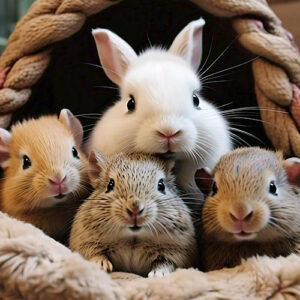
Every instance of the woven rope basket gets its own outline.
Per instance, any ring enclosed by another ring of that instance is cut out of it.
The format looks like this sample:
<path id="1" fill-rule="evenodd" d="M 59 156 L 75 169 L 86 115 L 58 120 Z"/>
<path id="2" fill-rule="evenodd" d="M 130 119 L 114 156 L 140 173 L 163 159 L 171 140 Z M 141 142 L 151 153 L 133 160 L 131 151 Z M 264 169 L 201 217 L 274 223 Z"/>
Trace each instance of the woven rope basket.
<path id="1" fill-rule="evenodd" d="M 293 155 L 300 156 L 300 89 L 300 55 L 291 38 L 281 25 L 280 21 L 268 6 L 265 0 L 194 0 L 193 3 L 212 16 L 228 19 L 231 27 L 236 31 L 239 43 L 257 58 L 252 63 L 252 68 L 257 104 L 253 98 L 253 105 L 258 105 L 262 108 L 261 115 L 267 137 L 276 149 L 281 149 L 287 155 Z M 84 1 L 80 0 L 38 0 L 32 6 L 28 12 L 17 25 L 8 42 L 7 47 L 0 59 L 0 127 L 9 127 L 13 112 L 19 109 L 28 101 L 35 86 L 47 69 L 54 49 L 63 41 L 80 31 L 89 17 L 116 3 L 115 1 L 99 0 Z"/>

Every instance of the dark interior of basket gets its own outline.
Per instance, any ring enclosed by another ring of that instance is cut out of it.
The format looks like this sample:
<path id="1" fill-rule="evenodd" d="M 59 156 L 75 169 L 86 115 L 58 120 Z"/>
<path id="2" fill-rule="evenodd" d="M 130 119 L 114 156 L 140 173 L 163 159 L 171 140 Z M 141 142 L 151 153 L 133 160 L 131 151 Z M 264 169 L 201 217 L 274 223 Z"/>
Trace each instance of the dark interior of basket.
<path id="1" fill-rule="evenodd" d="M 243 49 L 238 43 L 237 36 L 231 26 L 230 20 L 213 17 L 187 1 L 177 0 L 169 1 L 147 0 L 127 0 L 117 4 L 99 13 L 88 18 L 81 30 L 68 39 L 56 44 L 52 53 L 50 65 L 38 83 L 33 87 L 32 94 L 27 104 L 17 111 L 13 117 L 13 122 L 21 119 L 48 113 L 57 113 L 64 107 L 69 108 L 74 114 L 101 113 L 109 106 L 118 99 L 118 91 L 112 82 L 108 79 L 99 65 L 99 61 L 94 41 L 91 32 L 92 28 L 102 27 L 111 29 L 127 41 L 136 51 L 140 51 L 152 45 L 158 45 L 169 46 L 174 37 L 188 22 L 201 16 L 205 17 L 206 23 L 204 34 L 204 50 L 200 75 L 205 76 L 218 72 L 203 85 L 202 95 L 224 111 L 244 107 L 257 107 L 251 68 L 251 63 L 245 63 L 253 58 L 252 54 Z M 254 112 L 244 111 L 241 118 L 233 117 L 229 118 L 231 126 L 253 134 L 255 138 L 239 132 L 233 132 L 245 141 L 235 144 L 271 146 L 265 135 L 258 111 Z M 85 126 L 96 123 L 96 118 L 79 117 Z M 87 126 L 86 134 L 93 127 Z M 228 68 L 230 70 L 219 72 Z M 241 64 L 241 67 L 233 67 Z"/>

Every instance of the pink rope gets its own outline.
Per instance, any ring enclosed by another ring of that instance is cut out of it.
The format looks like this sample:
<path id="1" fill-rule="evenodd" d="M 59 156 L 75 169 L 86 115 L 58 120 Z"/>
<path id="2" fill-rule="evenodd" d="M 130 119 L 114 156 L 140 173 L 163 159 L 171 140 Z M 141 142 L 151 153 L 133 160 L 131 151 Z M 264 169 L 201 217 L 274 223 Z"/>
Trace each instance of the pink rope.
<path id="1" fill-rule="evenodd" d="M 300 130 L 300 90 L 298 86 L 294 84 L 292 84 L 293 92 L 293 101 L 291 102 L 290 111 L 296 123 L 299 130 Z"/>
<path id="2" fill-rule="evenodd" d="M 4 69 L 0 71 L 0 89 L 2 89 L 8 73 L 10 69 L 10 67 L 8 67 L 4 68 Z"/>

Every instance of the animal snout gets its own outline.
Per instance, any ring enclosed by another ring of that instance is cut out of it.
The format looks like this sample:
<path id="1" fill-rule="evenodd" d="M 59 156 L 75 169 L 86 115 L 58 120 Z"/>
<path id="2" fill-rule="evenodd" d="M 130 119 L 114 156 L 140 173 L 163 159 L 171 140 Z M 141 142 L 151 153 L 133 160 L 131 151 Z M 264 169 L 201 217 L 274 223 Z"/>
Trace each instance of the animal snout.
<path id="1" fill-rule="evenodd" d="M 159 130 L 161 131 L 157 131 L 159 136 L 160 136 L 169 140 L 169 139 L 179 136 L 181 134 L 181 130 Z"/>
<path id="2" fill-rule="evenodd" d="M 65 181 L 67 176 L 65 174 L 64 176 L 52 178 L 49 178 L 49 182 L 52 184 L 50 185 L 61 186 L 64 181 Z"/>
<path id="3" fill-rule="evenodd" d="M 246 213 L 245 215 L 245 213 L 241 213 L 229 212 L 230 216 L 233 221 L 245 221 L 250 220 L 253 214 L 253 210 L 250 210 L 252 211 Z"/>
<path id="4" fill-rule="evenodd" d="M 233 222 L 235 230 L 240 232 L 244 232 L 248 231 L 247 228 L 247 224 L 252 218 L 254 213 L 253 209 L 249 208 L 247 209 L 235 210 L 231 210 L 229 211 L 229 215 L 231 219 Z"/>
<path id="5" fill-rule="evenodd" d="M 140 208 L 128 209 L 127 207 L 127 212 L 130 217 L 136 217 L 142 214 L 144 210 L 144 208 Z"/>
<path id="6" fill-rule="evenodd" d="M 144 217 L 143 219 L 144 206 L 135 205 L 134 206 L 126 209 L 128 217 L 128 221 L 129 225 L 134 226 L 138 226 L 142 225 Z"/>
<path id="7" fill-rule="evenodd" d="M 67 176 L 65 175 L 61 176 L 57 176 L 52 178 L 50 178 L 48 180 L 50 184 L 50 193 L 54 195 L 53 196 L 57 197 L 61 197 L 65 195 L 67 192 L 67 184 L 65 184 L 66 182 Z"/>

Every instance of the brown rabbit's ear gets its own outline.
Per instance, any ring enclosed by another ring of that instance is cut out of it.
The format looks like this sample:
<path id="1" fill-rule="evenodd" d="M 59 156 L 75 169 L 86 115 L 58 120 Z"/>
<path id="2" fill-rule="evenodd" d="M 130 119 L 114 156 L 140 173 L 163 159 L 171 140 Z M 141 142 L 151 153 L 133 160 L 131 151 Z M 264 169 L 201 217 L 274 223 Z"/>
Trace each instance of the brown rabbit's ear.
<path id="1" fill-rule="evenodd" d="M 81 147 L 80 146 L 82 145 L 83 135 L 83 128 L 81 122 L 74 116 L 70 110 L 66 109 L 62 109 L 59 116 L 59 120 L 68 128 L 69 128 L 72 133 L 77 146 Z"/>
<path id="2" fill-rule="evenodd" d="M 10 154 L 9 149 L 10 149 L 11 133 L 8 131 L 2 128 L 0 128 L 0 166 L 4 169 L 8 167 L 9 165 Z"/>
<path id="3" fill-rule="evenodd" d="M 102 153 L 92 150 L 90 154 L 88 159 L 89 161 L 89 166 L 88 175 L 90 179 L 92 185 L 95 189 L 95 184 L 97 179 L 98 179 L 100 174 L 104 167 L 105 166 L 106 160 Z"/>
<path id="4" fill-rule="evenodd" d="M 285 168 L 288 179 L 290 183 L 299 187 L 300 187 L 300 159 L 295 157 L 291 157 L 293 158 L 286 159 L 283 164 L 284 168 Z"/>

